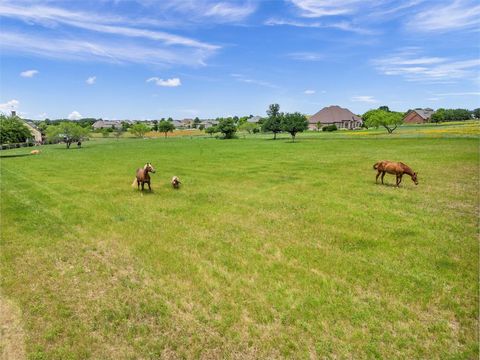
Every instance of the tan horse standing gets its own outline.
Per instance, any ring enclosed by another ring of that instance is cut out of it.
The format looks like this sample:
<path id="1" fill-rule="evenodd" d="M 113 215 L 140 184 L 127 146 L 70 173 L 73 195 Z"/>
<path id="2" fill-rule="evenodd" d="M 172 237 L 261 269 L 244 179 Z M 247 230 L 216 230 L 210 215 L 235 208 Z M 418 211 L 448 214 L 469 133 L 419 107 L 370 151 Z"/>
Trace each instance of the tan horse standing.
<path id="1" fill-rule="evenodd" d="M 153 166 L 149 163 L 147 163 L 143 168 L 139 168 L 136 172 L 136 176 L 132 184 L 132 188 L 134 186 L 136 182 L 138 190 L 141 184 L 141 188 L 143 192 L 144 189 L 144 184 L 148 185 L 150 191 L 151 191 L 150 180 L 149 172 L 154 173 L 156 172 Z"/>
<path id="2" fill-rule="evenodd" d="M 383 180 L 386 173 L 396 175 L 396 185 L 398 188 L 402 180 L 404 174 L 410 175 L 413 182 L 418 186 L 417 174 L 410 167 L 405 164 L 401 162 L 379 161 L 372 166 L 377 172 L 376 179 L 376 183 L 378 183 L 378 178 L 381 173 L 381 178 L 382 184 L 384 184 Z"/>

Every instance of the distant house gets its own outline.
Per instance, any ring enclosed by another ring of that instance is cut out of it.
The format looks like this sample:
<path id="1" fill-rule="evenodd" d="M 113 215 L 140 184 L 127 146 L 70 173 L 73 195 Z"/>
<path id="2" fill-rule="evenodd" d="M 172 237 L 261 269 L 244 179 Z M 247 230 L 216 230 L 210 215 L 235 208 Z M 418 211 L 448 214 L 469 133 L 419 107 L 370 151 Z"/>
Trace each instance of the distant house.
<path id="1" fill-rule="evenodd" d="M 422 123 L 429 122 L 433 113 L 435 112 L 433 109 L 429 108 L 421 109 L 423 108 L 419 108 L 412 110 L 408 111 L 403 120 L 405 122 L 403 123 L 412 124 L 418 124 Z"/>
<path id="2" fill-rule="evenodd" d="M 252 117 L 248 119 L 247 118 L 247 122 L 251 123 L 258 124 L 259 122 L 262 118 L 259 116 L 254 116 Z"/>
<path id="3" fill-rule="evenodd" d="M 37 127 L 33 122 L 28 122 L 23 120 L 24 125 L 28 128 L 33 137 L 34 137 L 35 143 L 40 144 L 44 141 L 43 140 L 42 135 L 40 131 Z"/>
<path id="4" fill-rule="evenodd" d="M 94 130 L 96 130 L 106 128 L 120 128 L 121 126 L 121 122 L 117 120 L 97 120 L 92 126 Z"/>
<path id="5" fill-rule="evenodd" d="M 324 108 L 309 118 L 309 130 L 317 130 L 324 126 L 332 125 L 336 125 L 340 129 L 355 129 L 361 127 L 363 121 L 360 117 L 354 114 L 349 110 L 336 105 L 334 106 L 324 107 Z M 316 125 L 320 122 L 320 126 Z"/>
<path id="6" fill-rule="evenodd" d="M 183 127 L 188 128 L 192 127 L 192 126 L 194 122 L 194 120 L 189 118 L 184 118 L 186 119 L 181 120 L 181 123 Z"/>
<path id="7" fill-rule="evenodd" d="M 214 126 L 218 125 L 218 121 L 212 120 L 206 120 L 201 123 L 203 124 L 205 129 Z"/>
<path id="8" fill-rule="evenodd" d="M 182 122 L 179 120 L 173 120 L 172 122 L 174 126 L 174 127 L 178 129 L 178 128 L 182 127 Z"/>

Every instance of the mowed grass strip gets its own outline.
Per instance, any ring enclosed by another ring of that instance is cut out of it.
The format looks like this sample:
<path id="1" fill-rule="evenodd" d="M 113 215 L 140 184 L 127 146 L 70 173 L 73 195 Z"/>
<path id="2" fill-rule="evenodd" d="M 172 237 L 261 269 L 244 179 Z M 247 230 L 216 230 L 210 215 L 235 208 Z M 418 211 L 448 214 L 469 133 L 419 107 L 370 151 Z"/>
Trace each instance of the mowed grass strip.
<path id="1" fill-rule="evenodd" d="M 1 157 L 1 285 L 3 296 L 21 308 L 28 356 L 32 359 L 135 358 L 318 358 L 478 358 L 478 145 L 478 139 L 444 138 L 402 139 L 333 138 L 323 135 L 292 143 L 287 140 L 243 139 L 226 141 L 204 138 L 97 140 L 84 143 L 84 148 L 67 150 L 60 146 L 43 146 L 41 156 Z M 394 177 L 386 175 L 387 186 L 375 185 L 372 164 L 381 159 L 402 160 L 420 173 L 418 187 L 405 176 L 400 189 L 394 188 Z M 141 193 L 131 188 L 136 168 L 150 161 L 158 171 L 152 175 L 153 193 Z M 181 190 L 174 191 L 168 183 L 174 174 L 184 182 Z M 21 148 L 4 154 L 26 152 Z"/>

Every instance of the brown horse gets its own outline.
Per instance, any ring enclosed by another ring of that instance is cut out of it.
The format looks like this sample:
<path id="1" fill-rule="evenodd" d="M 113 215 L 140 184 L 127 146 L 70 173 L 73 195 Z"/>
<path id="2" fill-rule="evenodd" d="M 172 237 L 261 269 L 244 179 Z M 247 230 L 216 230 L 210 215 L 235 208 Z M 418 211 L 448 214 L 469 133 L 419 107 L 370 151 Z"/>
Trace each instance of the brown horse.
<path id="1" fill-rule="evenodd" d="M 376 179 L 376 183 L 378 183 L 378 178 L 381 173 L 381 180 L 383 185 L 383 180 L 386 173 L 392 174 L 396 175 L 396 185 L 398 188 L 402 180 L 402 176 L 405 174 L 410 175 L 413 182 L 418 186 L 417 174 L 410 167 L 405 164 L 401 162 L 379 161 L 372 166 L 377 172 Z"/>
<path id="2" fill-rule="evenodd" d="M 150 179 L 149 172 L 155 173 L 155 170 L 153 166 L 149 163 L 147 163 L 143 168 L 139 168 L 136 172 L 136 176 L 132 184 L 132 188 L 135 184 L 136 182 L 138 190 L 141 184 L 141 188 L 143 192 L 144 189 L 144 183 L 148 184 L 149 189 L 151 192 Z"/>

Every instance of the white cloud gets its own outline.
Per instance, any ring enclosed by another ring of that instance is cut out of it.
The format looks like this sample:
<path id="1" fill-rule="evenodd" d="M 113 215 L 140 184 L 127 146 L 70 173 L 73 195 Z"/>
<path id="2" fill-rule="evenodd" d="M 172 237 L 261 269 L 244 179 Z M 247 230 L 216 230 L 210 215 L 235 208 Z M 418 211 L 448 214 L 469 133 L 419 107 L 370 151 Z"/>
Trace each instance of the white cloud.
<path id="1" fill-rule="evenodd" d="M 323 60 L 324 56 L 323 54 L 312 52 L 297 52 L 295 53 L 291 53 L 287 55 L 289 57 L 295 60 L 308 61 L 318 61 Z"/>
<path id="2" fill-rule="evenodd" d="M 258 85 L 271 88 L 277 88 L 279 87 L 266 81 L 252 79 L 242 74 L 238 74 L 234 73 L 235 74 L 229 74 L 233 77 L 238 81 L 240 82 Z"/>
<path id="3" fill-rule="evenodd" d="M 408 81 L 413 81 L 443 83 L 450 83 L 467 78 L 474 78 L 480 67 L 480 59 L 454 60 L 449 58 L 431 57 L 424 57 L 419 54 L 421 49 L 415 48 L 408 48 L 396 52 L 392 55 L 386 57 L 373 60 L 372 63 L 381 73 L 392 76 L 395 75 L 404 77 Z"/>
<path id="4" fill-rule="evenodd" d="M 216 23 L 237 22 L 243 20 L 253 13 L 257 7 L 251 0 L 243 1 L 233 1 L 229 0 L 220 2 L 216 0 L 174 0 L 161 2 L 155 1 L 145 5 L 153 9 L 152 3 L 157 9 L 159 6 L 163 16 L 164 14 L 174 12 L 179 17 L 183 17 L 185 22 L 201 22 Z"/>
<path id="5" fill-rule="evenodd" d="M 91 76 L 87 78 L 86 83 L 89 85 L 91 85 L 95 84 L 96 80 L 96 76 Z"/>
<path id="6" fill-rule="evenodd" d="M 338 0 L 334 1 L 328 0 L 290 0 L 300 11 L 300 15 L 304 17 L 310 18 L 328 16 L 335 16 L 349 14 L 353 13 L 356 9 L 358 4 L 363 2 L 360 0 Z"/>
<path id="7" fill-rule="evenodd" d="M 37 70 L 31 69 L 33 70 L 27 70 L 20 73 L 21 78 L 22 77 L 31 78 L 35 76 L 35 75 L 39 73 L 39 71 Z"/>
<path id="8" fill-rule="evenodd" d="M 28 6 L 23 7 L 6 4 L 0 4 L 0 16 L 20 19 L 49 27 L 53 24 L 63 24 L 88 30 L 93 31 L 118 35 L 129 37 L 137 37 L 164 42 L 166 45 L 175 45 L 212 50 L 218 49 L 219 46 L 209 44 L 185 37 L 161 31 L 157 31 L 116 25 L 111 24 L 124 24 L 129 22 L 125 19 L 117 16 L 113 17 L 103 14 L 101 16 L 91 13 L 74 12 L 56 7 L 36 6 Z"/>
<path id="9" fill-rule="evenodd" d="M 181 80 L 178 78 L 164 79 L 166 80 L 156 77 L 152 77 L 148 79 L 147 78 L 146 82 L 154 82 L 156 85 L 166 87 L 177 87 L 181 85 Z"/>
<path id="10" fill-rule="evenodd" d="M 316 91 L 314 90 L 306 90 L 305 89 L 304 94 L 308 95 L 312 95 L 316 93 Z"/>
<path id="11" fill-rule="evenodd" d="M 68 119 L 71 120 L 78 120 L 82 118 L 82 115 L 77 111 L 73 111 L 68 115 Z"/>
<path id="12" fill-rule="evenodd" d="M 361 96 L 353 96 L 351 99 L 351 101 L 358 102 L 375 103 L 379 102 L 372 96 L 367 96 L 363 95 Z"/>
<path id="13" fill-rule="evenodd" d="M 221 18 L 227 21 L 237 21 L 241 20 L 245 18 L 254 12 L 256 8 L 251 4 L 246 4 L 238 6 L 236 5 L 224 2 L 221 2 L 214 5 L 208 9 L 205 13 L 206 16 L 212 16 Z"/>
<path id="14" fill-rule="evenodd" d="M 290 26 L 304 28 L 332 28 L 355 33 L 367 35 L 376 34 L 377 32 L 373 30 L 363 28 L 359 26 L 348 21 L 326 22 L 328 23 L 316 22 L 309 22 L 293 20 L 287 20 L 271 18 L 264 22 L 265 25 L 272 26 Z"/>
<path id="15" fill-rule="evenodd" d="M 24 32 L 10 31 L 5 27 L 1 29 L 0 40 L 3 46 L 11 51 L 34 54 L 38 56 L 60 59 L 91 60 L 100 60 L 118 63 L 129 62 L 164 65 L 176 64 L 196 66 L 205 64 L 205 60 L 221 47 L 219 46 L 163 31 L 138 28 L 137 25 L 144 22 L 142 18 L 127 19 L 122 17 L 106 14 L 76 12 L 56 7 L 30 5 L 20 2 L 21 6 L 3 2 L 0 6 L 0 16 L 24 21 L 34 26 L 24 27 Z M 85 30 L 81 36 L 71 37 L 64 27 L 75 27 Z M 50 29 L 59 28 L 66 31 L 55 31 L 46 36 L 44 32 L 37 31 L 39 26 Z M 109 41 L 101 40 L 93 32 L 113 35 Z M 128 38 L 140 38 L 145 41 L 128 41 Z M 127 26 L 134 23 L 136 26 Z"/>
<path id="16" fill-rule="evenodd" d="M 2 31 L 0 34 L 0 41 L 3 47 L 22 53 L 28 53 L 43 57 L 58 59 L 93 61 L 104 61 L 118 64 L 127 62 L 147 64 L 166 65 L 180 65 L 201 66 L 205 64 L 204 60 L 213 53 L 203 49 L 188 49 L 137 45 L 124 41 L 111 40 L 107 42 L 99 42 L 92 40 L 87 40 L 64 38 L 54 38 L 46 36 L 24 34 Z"/>
<path id="17" fill-rule="evenodd" d="M 0 111 L 3 112 L 9 112 L 18 108 L 20 102 L 18 100 L 14 99 L 7 101 L 6 103 L 0 104 Z"/>
<path id="18" fill-rule="evenodd" d="M 436 94 L 434 95 L 441 96 L 480 96 L 480 92 L 453 92 L 451 93 L 446 93 Z"/>
<path id="19" fill-rule="evenodd" d="M 472 29 L 478 31 L 480 24 L 480 4 L 475 0 L 454 0 L 450 5 L 441 4 L 427 8 L 424 10 L 416 13 L 407 23 L 407 28 L 413 31 L 426 32 L 444 32 L 463 29 Z"/>

